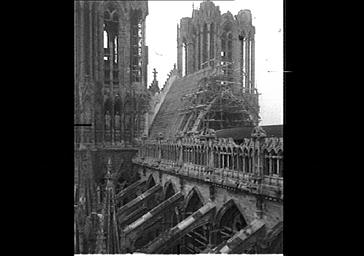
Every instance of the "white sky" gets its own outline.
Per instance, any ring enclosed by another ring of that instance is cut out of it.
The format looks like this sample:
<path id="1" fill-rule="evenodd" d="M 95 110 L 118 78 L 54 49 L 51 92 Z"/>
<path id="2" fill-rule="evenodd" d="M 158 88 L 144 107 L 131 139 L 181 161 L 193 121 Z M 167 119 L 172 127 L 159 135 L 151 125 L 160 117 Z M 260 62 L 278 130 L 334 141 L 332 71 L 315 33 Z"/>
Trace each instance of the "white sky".
<path id="1" fill-rule="evenodd" d="M 255 52 L 256 58 L 255 62 L 256 86 L 260 94 L 259 101 L 261 109 L 260 114 L 262 120 L 260 125 L 283 124 L 283 13 L 283 0 L 214 0 L 215 5 L 219 6 L 222 14 L 229 11 L 235 16 L 241 9 L 250 9 L 253 17 L 253 24 L 256 28 L 255 43 Z M 198 9 L 201 1 L 148 1 L 149 14 L 146 19 L 146 44 L 149 48 L 148 81 L 148 88 L 153 79 L 153 67 L 158 71 L 157 78 L 159 82 L 159 86 L 162 87 L 170 70 L 173 68 L 173 64 L 177 62 L 177 25 L 182 17 L 192 17 L 192 4 L 194 4 L 194 8 Z"/>

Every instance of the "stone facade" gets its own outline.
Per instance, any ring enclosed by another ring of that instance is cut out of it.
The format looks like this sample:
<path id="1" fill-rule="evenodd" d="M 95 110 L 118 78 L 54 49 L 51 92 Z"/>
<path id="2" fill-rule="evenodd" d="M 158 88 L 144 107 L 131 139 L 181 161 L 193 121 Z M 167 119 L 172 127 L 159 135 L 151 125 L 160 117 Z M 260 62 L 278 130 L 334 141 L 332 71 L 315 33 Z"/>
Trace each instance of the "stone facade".
<path id="1" fill-rule="evenodd" d="M 233 92 L 243 91 L 249 97 L 253 104 L 257 105 L 257 93 L 255 83 L 255 28 L 252 23 L 252 15 L 250 10 L 241 10 L 235 17 L 229 12 L 221 14 L 219 7 L 215 5 L 212 1 L 203 1 L 200 5 L 200 9 L 194 9 L 191 17 L 186 17 L 182 18 L 178 27 L 177 35 L 177 68 L 180 75 L 183 76 L 191 74 L 199 70 L 209 67 L 220 67 L 224 75 L 226 80 L 232 83 Z"/>
<path id="2" fill-rule="evenodd" d="M 148 14 L 148 5 L 146 1 L 74 1 L 74 78 L 75 168 L 75 220 L 75 252 L 82 253 L 109 252 L 119 250 L 115 243 L 116 234 L 106 234 L 108 226 L 114 214 L 110 209 L 104 209 L 114 202 L 107 198 L 138 179 L 135 173 L 131 173 L 132 158 L 136 153 L 138 144 L 145 130 L 150 97 L 147 87 L 148 48 L 145 44 L 145 19 Z M 108 160 L 113 171 L 112 178 L 115 188 L 107 192 L 106 185 L 106 177 Z"/>
<path id="3" fill-rule="evenodd" d="M 88 130 L 84 126 L 76 140 L 80 142 L 101 145 L 110 144 L 131 145 L 135 144 L 135 139 L 140 138 L 144 132 L 146 115 L 149 105 L 149 94 L 147 90 L 147 78 L 148 50 L 145 44 L 145 19 L 148 13 L 148 6 L 146 1 L 75 1 L 74 31 L 75 35 L 75 68 L 75 123 L 92 124 Z"/>

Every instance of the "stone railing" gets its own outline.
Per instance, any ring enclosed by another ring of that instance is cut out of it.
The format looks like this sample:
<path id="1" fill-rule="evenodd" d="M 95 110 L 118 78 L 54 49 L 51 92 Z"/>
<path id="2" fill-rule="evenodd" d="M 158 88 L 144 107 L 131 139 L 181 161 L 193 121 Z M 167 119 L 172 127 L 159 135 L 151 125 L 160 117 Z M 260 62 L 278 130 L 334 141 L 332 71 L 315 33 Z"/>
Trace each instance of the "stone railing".
<path id="1" fill-rule="evenodd" d="M 144 141 L 138 155 L 134 160 L 134 163 L 173 173 L 239 189 L 264 194 L 283 199 L 283 138 L 255 138 L 245 139 L 243 143 L 239 145 L 235 144 L 232 139 L 205 138 L 179 138 L 175 141 L 167 141 L 160 138 L 153 141 Z"/>

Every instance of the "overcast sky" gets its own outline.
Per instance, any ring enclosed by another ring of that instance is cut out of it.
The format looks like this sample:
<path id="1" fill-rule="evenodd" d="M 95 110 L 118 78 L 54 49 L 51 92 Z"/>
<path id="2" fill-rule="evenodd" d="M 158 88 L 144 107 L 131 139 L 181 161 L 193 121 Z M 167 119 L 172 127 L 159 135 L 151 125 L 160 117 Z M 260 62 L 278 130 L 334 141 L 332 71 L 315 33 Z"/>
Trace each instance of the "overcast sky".
<path id="1" fill-rule="evenodd" d="M 283 13 L 283 0 L 222 0 L 218 1 L 212 1 L 219 7 L 222 14 L 229 11 L 235 16 L 241 9 L 250 9 L 253 17 L 253 24 L 256 29 L 255 41 L 256 69 L 256 83 L 258 90 L 261 94 L 259 98 L 261 110 L 260 114 L 262 119 L 261 125 L 283 124 Z M 177 43 L 176 39 L 177 31 L 177 25 L 182 17 L 192 17 L 192 4 L 196 10 L 202 1 L 148 1 L 149 13 L 146 20 L 146 43 L 149 48 L 148 81 L 148 87 L 153 79 L 152 69 L 156 68 L 160 87 L 162 87 L 167 77 L 168 72 L 173 68 L 173 64 L 177 62 Z"/>

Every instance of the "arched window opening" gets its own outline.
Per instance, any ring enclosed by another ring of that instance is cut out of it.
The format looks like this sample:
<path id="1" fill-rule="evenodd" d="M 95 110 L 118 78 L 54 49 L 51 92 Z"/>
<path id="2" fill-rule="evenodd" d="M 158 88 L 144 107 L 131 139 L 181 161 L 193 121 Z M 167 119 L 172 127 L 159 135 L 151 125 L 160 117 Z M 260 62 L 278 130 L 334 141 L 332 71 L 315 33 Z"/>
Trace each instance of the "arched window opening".
<path id="1" fill-rule="evenodd" d="M 104 46 L 104 50 L 109 48 L 108 43 L 109 39 L 108 41 L 108 34 L 106 30 L 105 29 L 105 23 L 104 25 L 103 38 Z M 108 57 L 107 55 L 104 55 L 104 60 L 109 58 Z"/>
<path id="2" fill-rule="evenodd" d="M 192 194 L 189 199 L 185 208 L 185 218 L 186 218 L 191 215 L 196 211 L 202 207 L 203 205 L 203 203 L 197 192 L 193 189 Z"/>
<path id="3" fill-rule="evenodd" d="M 154 179 L 153 175 L 149 175 L 151 176 L 148 178 L 146 189 L 147 187 L 147 190 L 151 188 L 156 185 L 156 183 Z"/>
<path id="4" fill-rule="evenodd" d="M 142 20 L 142 13 L 140 9 L 136 10 L 131 10 L 130 15 L 130 60 L 131 70 L 130 74 L 131 78 L 131 82 L 141 82 L 142 76 L 142 53 L 143 41 Z"/>
<path id="5" fill-rule="evenodd" d="M 225 61 L 226 53 L 226 49 L 227 41 L 226 32 L 223 32 L 221 36 L 221 61 L 222 59 L 221 65 L 223 65 Z"/>
<path id="6" fill-rule="evenodd" d="M 205 165 L 203 166 L 207 165 L 207 158 L 206 151 L 207 151 L 205 147 L 202 147 L 201 150 L 201 165 Z"/>
<path id="7" fill-rule="evenodd" d="M 104 33 L 103 31 L 104 38 L 103 36 L 104 44 L 104 80 L 105 84 L 109 84 L 110 82 L 110 64 L 109 43 L 109 36 L 104 23 Z"/>
<path id="8" fill-rule="evenodd" d="M 189 149 L 186 145 L 185 148 L 185 158 L 184 162 L 188 163 L 189 161 Z"/>
<path id="9" fill-rule="evenodd" d="M 227 63 L 227 76 L 229 81 L 232 81 L 232 74 L 233 69 L 232 60 L 233 40 L 232 34 L 233 33 L 229 32 L 227 38 L 227 57 L 226 55 Z"/>
<path id="10" fill-rule="evenodd" d="M 241 79 L 242 86 L 243 92 L 247 93 L 251 93 L 250 88 L 249 80 L 250 74 L 249 76 L 250 70 L 250 51 L 249 44 L 250 46 L 249 38 L 247 35 L 243 34 L 242 36 L 239 36 L 241 51 L 240 61 Z"/>
<path id="11" fill-rule="evenodd" d="M 182 45 L 182 76 L 186 76 L 187 74 L 187 44 L 185 40 Z"/>
<path id="12" fill-rule="evenodd" d="M 114 37 L 114 41 L 113 43 L 114 47 L 113 58 L 114 64 L 118 64 L 118 37 Z M 117 66 L 114 68 L 118 68 Z"/>
<path id="13" fill-rule="evenodd" d="M 183 254 L 193 254 L 200 253 L 207 247 L 209 239 L 209 234 L 208 230 L 207 225 L 203 225 L 193 230 L 186 235 L 182 241 L 184 241 L 184 246 L 181 252 Z M 191 198 L 189 200 L 185 209 L 185 219 L 203 206 L 203 204 L 200 198 L 195 190 L 193 190 Z"/>
<path id="14" fill-rule="evenodd" d="M 161 159 L 165 158 L 164 157 L 164 145 L 162 145 L 160 146 L 161 152 Z"/>
<path id="15" fill-rule="evenodd" d="M 227 152 L 228 156 L 228 167 L 229 169 L 233 169 L 233 158 L 232 151 L 229 147 L 228 149 L 228 154 Z"/>
<path id="16" fill-rule="evenodd" d="M 222 154 L 221 152 L 222 156 L 222 166 L 220 167 L 224 168 L 227 167 L 227 155 L 224 147 L 222 150 Z"/>
<path id="17" fill-rule="evenodd" d="M 274 154 L 272 156 L 272 175 L 278 175 L 278 170 L 277 165 L 278 161 L 277 156 L 278 155 Z"/>
<path id="18" fill-rule="evenodd" d="M 219 168 L 223 168 L 223 153 L 219 147 L 218 151 L 219 149 L 219 155 L 218 153 L 219 157 Z"/>
<path id="19" fill-rule="evenodd" d="M 248 152 L 246 151 L 244 155 L 244 166 L 245 164 L 244 169 L 245 173 L 249 173 L 250 171 L 250 165 L 251 167 L 250 162 L 250 157 Z"/>
<path id="20" fill-rule="evenodd" d="M 239 167 L 238 154 L 237 148 L 234 148 L 233 153 L 233 169 L 237 171 L 238 169 L 239 171 Z"/>
<path id="21" fill-rule="evenodd" d="M 213 66 L 214 65 L 215 53 L 215 46 L 214 48 L 215 40 L 214 41 L 215 34 L 214 27 L 214 23 L 211 23 L 210 26 L 210 55 L 209 53 L 210 57 L 210 66 Z"/>
<path id="22" fill-rule="evenodd" d="M 214 162 L 214 168 L 218 168 L 218 161 L 219 163 L 218 159 L 219 159 L 218 153 L 216 148 L 214 148 L 214 160 L 213 158 Z"/>
<path id="23" fill-rule="evenodd" d="M 166 189 L 164 200 L 166 200 L 174 195 L 176 192 L 173 187 L 172 183 L 169 183 Z"/>
<path id="24" fill-rule="evenodd" d="M 117 84 L 118 82 L 119 76 L 117 64 L 118 62 L 118 51 L 119 47 L 118 43 L 119 27 L 119 16 L 116 9 L 111 5 L 106 8 L 104 13 L 103 36 L 104 55 L 103 60 L 104 58 L 104 83 L 107 85 L 111 84 L 111 80 L 112 82 Z"/>
<path id="25" fill-rule="evenodd" d="M 244 157 L 243 152 L 241 148 L 239 148 L 238 151 L 238 171 L 243 173 L 244 171 Z"/>
<path id="26" fill-rule="evenodd" d="M 235 234 L 247 226 L 247 223 L 244 217 L 241 213 L 236 205 L 231 200 L 228 207 L 228 208 L 222 216 L 218 224 L 219 226 L 220 232 L 217 233 L 217 244 L 219 244 L 229 239 Z"/>
<path id="27" fill-rule="evenodd" d="M 249 34 L 248 49 L 249 56 L 248 61 L 249 72 L 248 76 L 249 80 L 248 78 L 249 83 L 250 93 L 254 93 L 254 81 L 252 81 L 253 76 L 254 78 L 253 69 L 253 64 L 252 53 L 254 50 L 253 51 L 252 40 L 252 36 L 253 35 Z"/>
<path id="28" fill-rule="evenodd" d="M 208 33 L 207 24 L 205 23 L 203 27 L 203 40 L 202 53 L 203 51 L 202 58 L 202 68 L 206 68 L 208 65 Z"/>
<path id="29" fill-rule="evenodd" d="M 263 165 L 263 174 L 268 176 L 269 175 L 270 165 L 269 167 L 270 163 L 270 157 L 268 151 L 264 151 L 263 158 L 264 156 Z"/>
<path id="30" fill-rule="evenodd" d="M 182 146 L 182 161 L 185 162 L 186 162 L 186 147 L 184 146 Z"/>
<path id="31" fill-rule="evenodd" d="M 231 29 L 228 24 L 226 27 L 225 25 L 224 31 L 221 36 L 221 61 L 222 69 L 225 79 L 229 81 L 232 81 L 232 74 L 233 69 L 232 62 L 233 39 Z"/>
<path id="32" fill-rule="evenodd" d="M 249 152 L 249 173 L 253 173 L 255 164 L 254 163 L 254 155 L 253 150 L 252 148 Z"/>
<path id="33" fill-rule="evenodd" d="M 279 151 L 278 154 L 278 163 L 279 177 L 283 177 L 283 155 L 282 151 Z"/>
<path id="34" fill-rule="evenodd" d="M 200 149 L 200 164 L 202 165 L 206 165 L 206 155 L 205 151 L 206 152 L 204 147 L 202 146 Z"/>

